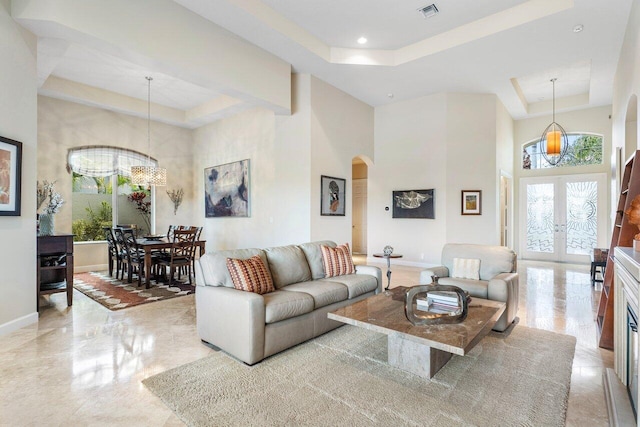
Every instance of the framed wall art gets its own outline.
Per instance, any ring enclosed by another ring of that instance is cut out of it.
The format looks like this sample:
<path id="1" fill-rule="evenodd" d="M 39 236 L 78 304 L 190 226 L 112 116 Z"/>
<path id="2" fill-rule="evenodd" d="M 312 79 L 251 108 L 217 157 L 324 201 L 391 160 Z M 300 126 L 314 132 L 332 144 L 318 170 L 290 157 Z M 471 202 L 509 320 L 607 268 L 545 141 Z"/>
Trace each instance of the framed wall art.
<path id="1" fill-rule="evenodd" d="M 411 190 L 393 191 L 393 209 L 392 218 L 408 218 L 431 219 L 435 219 L 435 207 L 434 203 L 435 189 L 427 189 L 425 190 Z"/>
<path id="2" fill-rule="evenodd" d="M 346 200 L 345 193 L 346 183 L 346 179 L 321 175 L 321 215 L 326 216 L 345 216 Z"/>
<path id="3" fill-rule="evenodd" d="M 207 218 L 212 217 L 249 217 L 250 213 L 250 186 L 249 175 L 250 163 L 249 159 L 243 160 L 212 167 L 204 169 L 205 205 L 205 215 Z"/>
<path id="4" fill-rule="evenodd" d="M 462 204 L 461 215 L 481 215 L 481 190 L 462 190 Z"/>
<path id="5" fill-rule="evenodd" d="M 21 180 L 22 158 L 22 143 L 11 139 L 5 138 L 0 136 L 0 216 L 21 216 Z"/>

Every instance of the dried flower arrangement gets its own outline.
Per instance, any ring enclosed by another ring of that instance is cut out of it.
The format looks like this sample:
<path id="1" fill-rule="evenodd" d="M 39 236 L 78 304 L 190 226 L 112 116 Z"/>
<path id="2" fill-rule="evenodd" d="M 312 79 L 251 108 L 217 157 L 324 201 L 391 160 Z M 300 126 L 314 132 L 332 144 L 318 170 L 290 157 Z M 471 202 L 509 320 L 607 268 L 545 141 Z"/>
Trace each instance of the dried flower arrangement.
<path id="1" fill-rule="evenodd" d="M 39 210 L 48 198 L 48 202 L 43 211 L 43 213 L 50 214 L 54 214 L 58 212 L 64 203 L 64 201 L 59 193 L 54 190 L 54 186 L 55 182 L 49 182 L 45 180 L 41 185 L 39 181 L 37 183 L 37 210 Z"/>
<path id="2" fill-rule="evenodd" d="M 167 194 L 173 203 L 174 205 L 174 215 L 176 215 L 178 208 L 182 202 L 184 192 L 182 188 L 180 188 L 176 190 L 167 190 Z"/>

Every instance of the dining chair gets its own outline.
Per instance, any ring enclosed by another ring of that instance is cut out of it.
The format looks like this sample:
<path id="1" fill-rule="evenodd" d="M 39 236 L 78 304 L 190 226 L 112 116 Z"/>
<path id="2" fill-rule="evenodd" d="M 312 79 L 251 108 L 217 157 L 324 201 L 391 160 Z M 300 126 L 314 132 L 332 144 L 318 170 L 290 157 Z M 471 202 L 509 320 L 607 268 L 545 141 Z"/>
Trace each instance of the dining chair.
<path id="1" fill-rule="evenodd" d="M 168 255 L 161 255 L 157 261 L 159 265 L 163 266 L 163 269 L 169 268 L 170 274 L 169 284 L 173 283 L 176 270 L 178 270 L 178 279 L 180 276 L 180 269 L 183 267 L 187 269 L 189 284 L 192 284 L 191 274 L 192 270 L 192 262 L 195 251 L 195 239 L 197 230 L 193 229 L 175 229 L 173 235 L 172 244 Z"/>
<path id="2" fill-rule="evenodd" d="M 124 242 L 126 262 L 128 265 L 127 277 L 128 283 L 132 283 L 132 276 L 134 272 L 137 274 L 138 287 L 142 284 L 142 278 L 144 275 L 144 253 L 138 246 L 134 231 L 129 228 L 115 228 L 116 235 L 121 234 L 123 242 Z M 157 258 L 152 255 L 152 267 Z"/>
<path id="3" fill-rule="evenodd" d="M 116 273 L 116 278 L 118 278 L 119 273 L 122 267 L 122 253 L 117 243 L 115 238 L 114 233 L 111 227 L 103 227 L 105 238 L 108 244 L 108 263 L 109 275 L 112 276 L 113 275 L 114 263 L 115 261 Z"/>

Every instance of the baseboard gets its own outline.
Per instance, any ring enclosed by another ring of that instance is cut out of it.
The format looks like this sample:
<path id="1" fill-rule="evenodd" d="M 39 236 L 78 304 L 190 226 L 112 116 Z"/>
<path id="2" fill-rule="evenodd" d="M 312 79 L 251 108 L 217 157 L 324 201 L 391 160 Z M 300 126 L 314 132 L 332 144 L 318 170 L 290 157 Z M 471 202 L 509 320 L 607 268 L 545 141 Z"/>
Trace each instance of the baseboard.
<path id="1" fill-rule="evenodd" d="M 34 323 L 38 322 L 38 312 L 34 312 L 29 314 L 0 325 L 0 336 L 7 334 L 24 327 Z"/>
<path id="2" fill-rule="evenodd" d="M 95 265 L 88 265 L 76 267 L 74 267 L 74 273 L 80 273 L 96 271 L 104 271 L 108 270 L 108 264 L 99 264 Z"/>

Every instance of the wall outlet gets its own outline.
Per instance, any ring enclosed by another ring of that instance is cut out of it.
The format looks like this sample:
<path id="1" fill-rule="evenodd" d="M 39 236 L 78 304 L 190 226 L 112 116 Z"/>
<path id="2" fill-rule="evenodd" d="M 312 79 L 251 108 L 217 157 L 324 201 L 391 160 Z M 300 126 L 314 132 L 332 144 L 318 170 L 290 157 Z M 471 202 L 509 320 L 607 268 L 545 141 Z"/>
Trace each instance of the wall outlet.
<path id="1" fill-rule="evenodd" d="M 424 260 L 424 253 L 421 253 L 420 258 L 422 260 Z"/>

